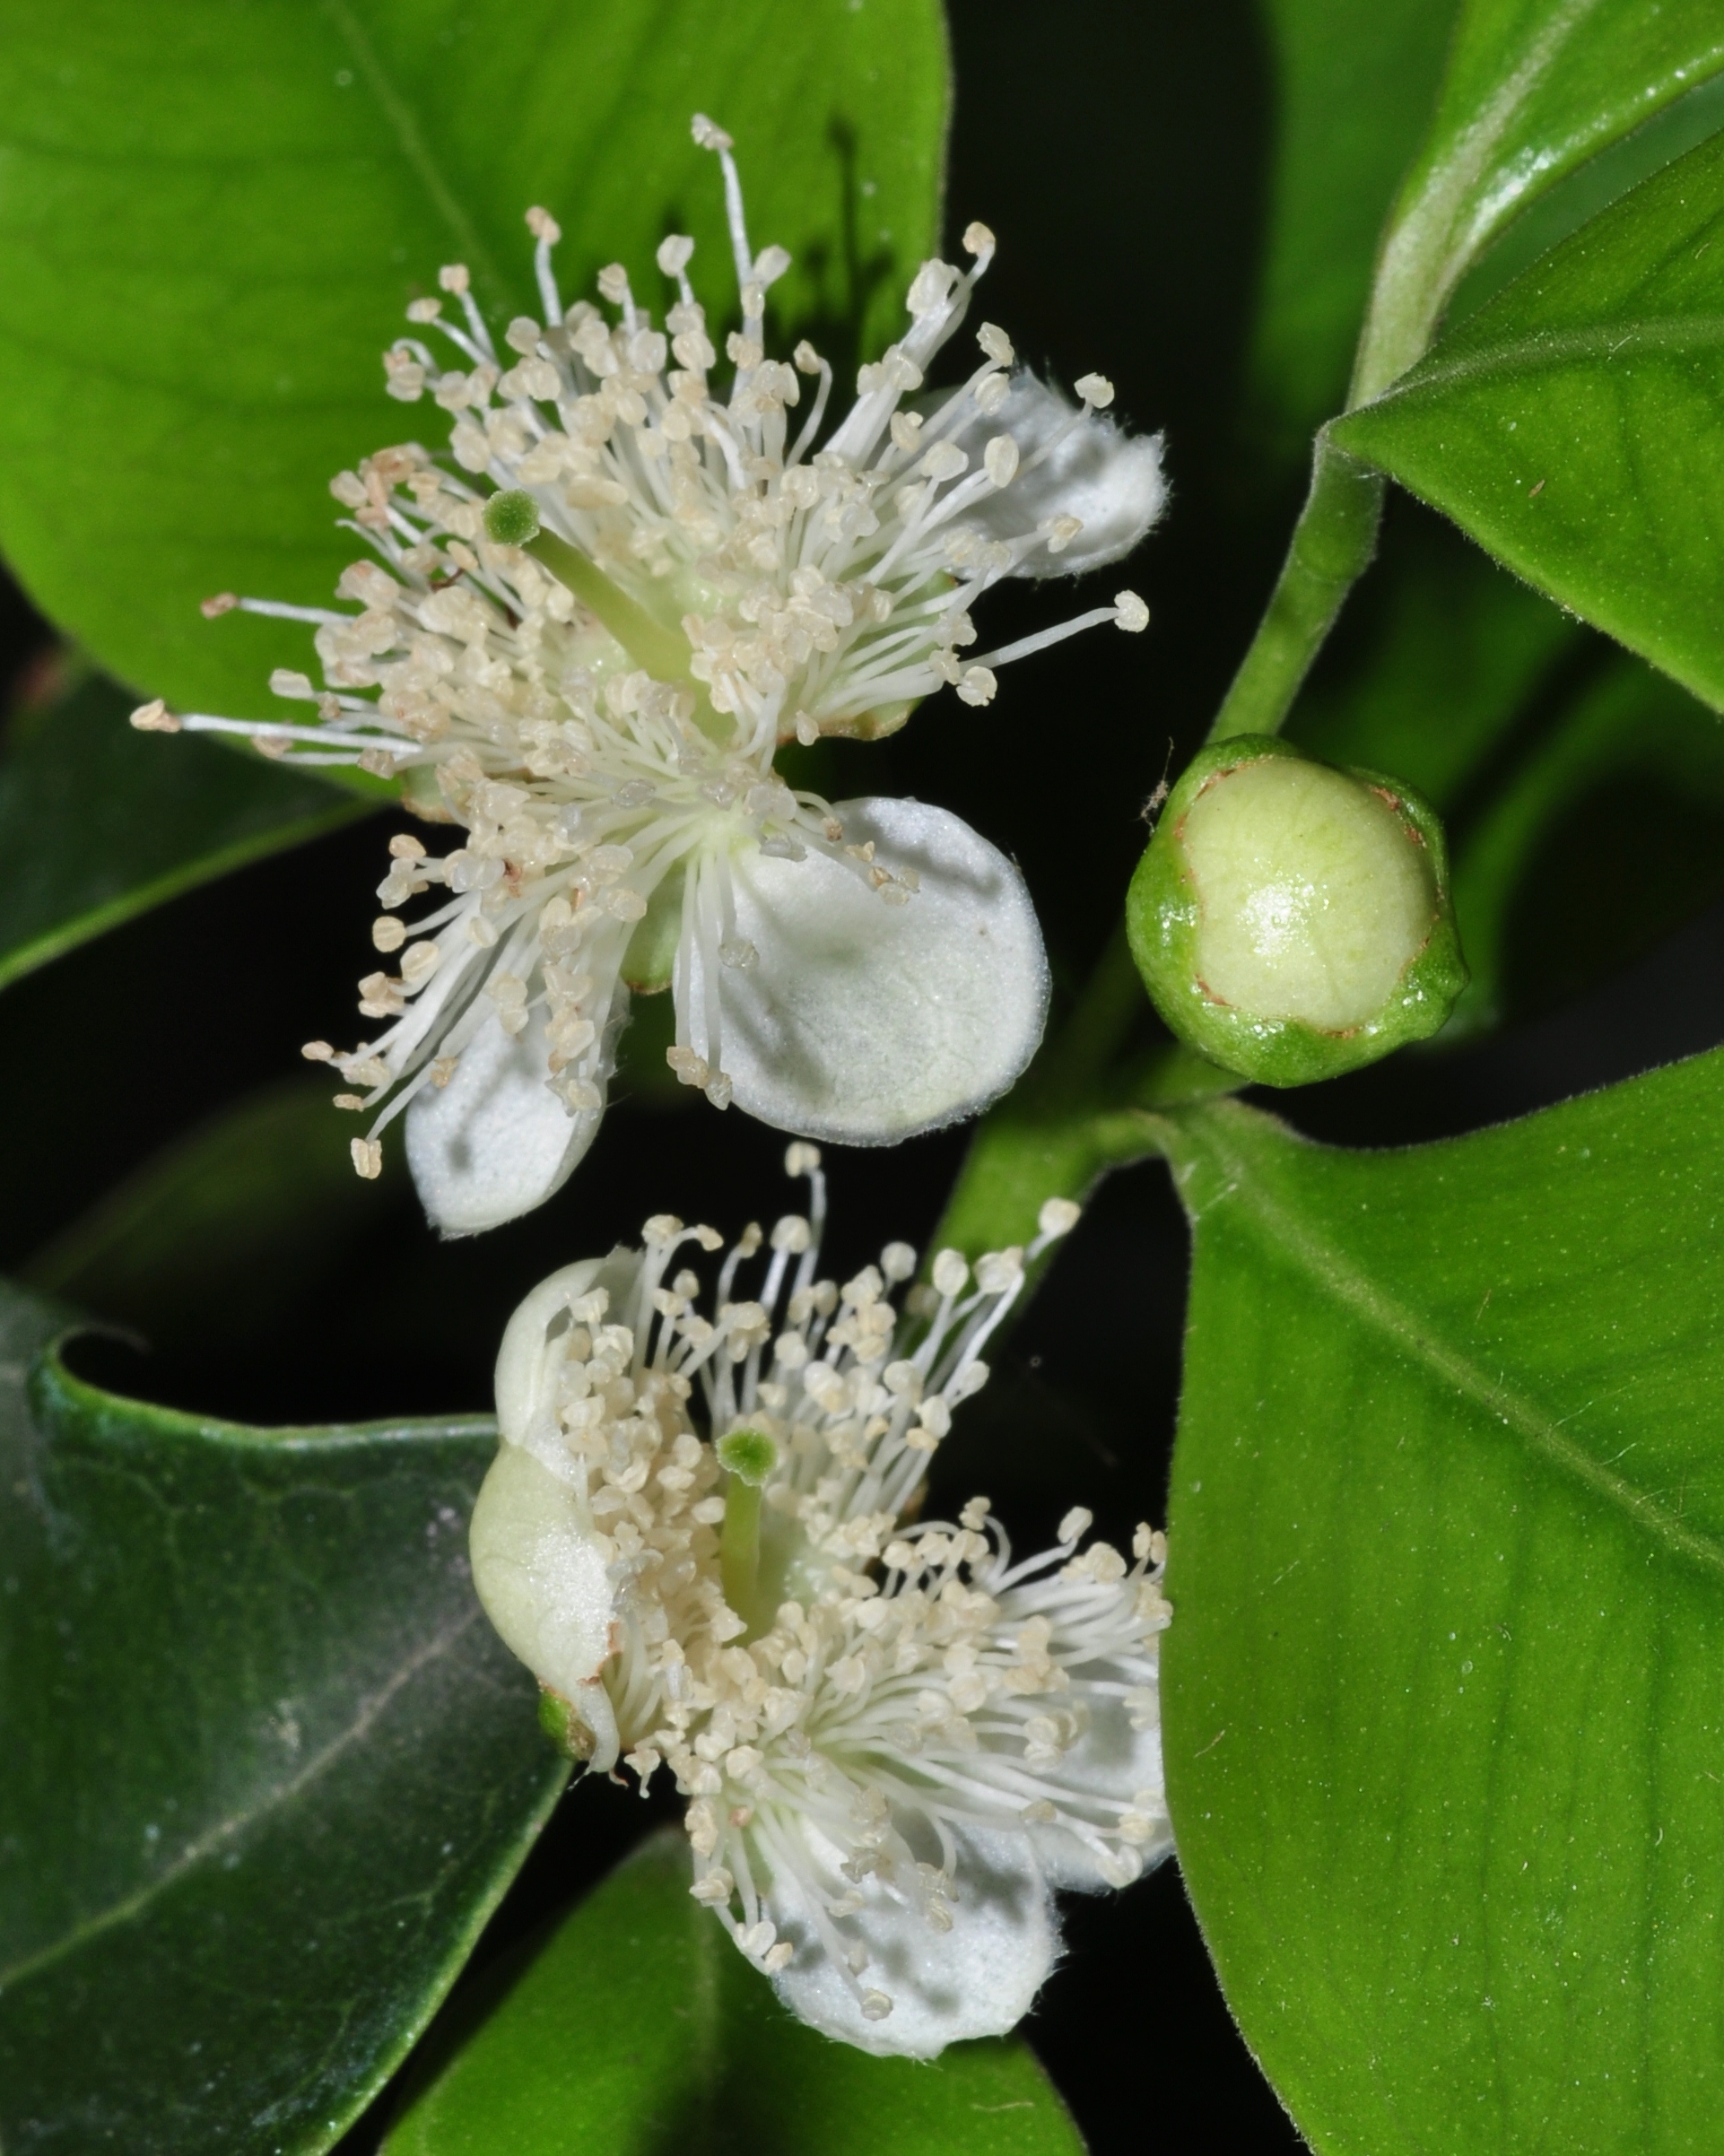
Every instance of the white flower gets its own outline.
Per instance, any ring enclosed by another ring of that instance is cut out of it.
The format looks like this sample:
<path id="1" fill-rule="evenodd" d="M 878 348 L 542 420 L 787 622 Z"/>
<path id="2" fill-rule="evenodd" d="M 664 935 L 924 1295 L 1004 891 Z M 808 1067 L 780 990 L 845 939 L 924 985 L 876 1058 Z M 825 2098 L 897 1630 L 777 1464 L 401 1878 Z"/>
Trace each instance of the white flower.
<path id="1" fill-rule="evenodd" d="M 1100 376 L 1080 381 L 1076 406 L 1019 369 L 1003 332 L 981 328 L 983 363 L 956 392 L 906 406 L 961 320 L 995 241 L 972 225 L 970 271 L 927 262 L 909 289 L 910 331 L 860 377 L 858 403 L 823 439 L 832 369 L 805 343 L 790 364 L 764 355 L 764 293 L 789 264 L 781 248 L 751 253 L 728 139 L 702 119 L 694 134 L 721 159 L 742 303 L 727 397 L 709 386 L 719 358 L 686 276 L 692 242 L 673 236 L 657 257 L 675 294 L 658 329 L 619 265 L 599 274 L 603 307 L 562 304 L 553 272 L 554 222 L 531 211 L 544 318 L 510 321 L 500 353 L 459 265 L 440 273 L 460 319 L 427 299 L 408 314 L 454 348 L 452 369 L 412 338 L 385 355 L 391 394 L 411 403 L 429 394 L 454 420 L 450 453 L 386 448 L 332 484 L 377 558 L 351 566 L 337 588 L 356 613 L 223 597 L 206 603 L 312 622 L 325 682 L 278 671 L 274 692 L 314 705 L 315 723 L 249 723 L 144 708 L 135 725 L 248 732 L 270 753 L 405 776 L 409 804 L 466 827 L 463 844 L 440 859 L 400 836 L 373 940 L 400 963 L 361 982 L 361 1014 L 389 1025 L 348 1054 L 310 1043 L 346 1080 L 343 1105 L 383 1109 L 353 1151 L 361 1174 L 379 1171 L 380 1127 L 409 1103 L 408 1157 L 431 1218 L 450 1233 L 490 1227 L 544 1200 L 573 1169 L 597 1128 L 630 989 L 672 988 L 678 1076 L 794 1134 L 883 1144 L 975 1112 L 1011 1084 L 1037 1047 L 1046 1013 L 1047 969 L 1032 905 L 1014 866 L 951 814 L 915 801 L 826 802 L 788 787 L 773 769 L 781 742 L 888 732 L 943 683 L 974 706 L 992 700 L 997 665 L 1099 622 L 1139 630 L 1148 613 L 1134 593 L 1002 649 L 977 654 L 970 606 L 999 578 L 1086 569 L 1134 546 L 1163 503 L 1159 439 L 1129 440 L 1100 413 L 1113 394 Z M 398 910 L 436 886 L 446 901 L 407 928 Z"/>
<path id="2" fill-rule="evenodd" d="M 825 2032 L 875 2052 L 931 2057 L 951 2040 L 1004 2032 L 1026 2013 L 1058 1952 L 1052 1890 L 1120 1887 L 1170 1850 L 1160 1744 L 1157 1638 L 1171 1615 L 1161 1591 L 1163 1537 L 1140 1527 L 1133 1559 L 1085 1537 L 1090 1515 L 1068 1513 L 1056 1549 L 1016 1564 L 984 1497 L 945 1523 L 917 1517 L 925 1472 L 958 1404 L 987 1378 L 978 1353 L 1021 1288 L 1026 1253 L 1009 1249 L 969 1267 L 950 1250 L 895 1308 L 916 1254 L 899 1243 L 843 1287 L 815 1278 L 825 1194 L 814 1147 L 792 1146 L 786 1165 L 813 1183 L 811 1213 L 747 1231 L 724 1259 L 710 1317 L 694 1273 L 671 1268 L 685 1243 L 716 1250 L 719 1237 L 666 1217 L 647 1223 L 644 1248 L 570 1266 L 541 1284 L 510 1320 L 497 1369 L 501 1446 L 471 1522 L 474 1583 L 500 1634 L 564 1707 L 570 1745 L 594 1772 L 628 1765 L 645 1786 L 663 1765 L 687 1797 L 693 1888 L 797 2014 Z M 1030 1257 L 1074 1223 L 1076 1207 L 1052 1201 Z M 751 1297 L 737 1275 L 760 1253 L 766 1277 Z"/>

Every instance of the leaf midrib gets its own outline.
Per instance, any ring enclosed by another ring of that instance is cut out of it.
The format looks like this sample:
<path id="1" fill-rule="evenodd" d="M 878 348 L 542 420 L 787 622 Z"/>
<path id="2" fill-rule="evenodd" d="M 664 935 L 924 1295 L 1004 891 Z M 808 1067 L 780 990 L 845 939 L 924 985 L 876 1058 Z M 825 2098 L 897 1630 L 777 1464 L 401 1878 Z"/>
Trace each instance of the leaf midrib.
<path id="1" fill-rule="evenodd" d="M 1249 1151 L 1230 1143 L 1221 1120 L 1226 1110 L 1212 1110 L 1186 1119 L 1171 1151 L 1183 1190 L 1198 1150 L 1221 1171 L 1225 1186 L 1191 1213 L 1195 1238 L 1206 1213 L 1232 1200 L 1276 1250 L 1361 1323 L 1387 1340 L 1440 1385 L 1460 1393 L 1521 1438 L 1551 1465 L 1626 1516 L 1641 1531 L 1715 1577 L 1724 1580 L 1724 1543 L 1697 1532 L 1653 1498 L 1597 1460 L 1563 1430 L 1561 1421 L 1530 1396 L 1485 1372 L 1356 1265 L 1338 1246 L 1302 1220 L 1265 1186 Z"/>
<path id="2" fill-rule="evenodd" d="M 1602 0 L 1569 0 L 1567 6 L 1527 40 L 1495 95 L 1452 140 L 1449 155 L 1435 161 L 1420 201 L 1405 222 L 1408 227 L 1427 217 L 1443 232 L 1448 257 L 1442 271 L 1444 289 L 1452 289 L 1458 263 L 1475 256 L 1490 234 L 1520 206 L 1528 188 L 1492 192 L 1481 185 L 1573 35 L 1594 15 Z"/>
<path id="3" fill-rule="evenodd" d="M 411 105 L 395 83 L 346 0 L 322 0 L 323 11 L 352 54 L 357 68 L 375 99 L 394 137 L 398 154 L 422 187 L 431 209 L 445 224 L 483 287 L 503 289 L 491 253 L 472 219 L 444 177 Z"/>
<path id="4" fill-rule="evenodd" d="M 0 1995 L 74 1954 L 107 1932 L 142 1915 L 184 1878 L 209 1862 L 231 1842 L 297 1798 L 366 1735 L 398 1694 L 425 1668 L 451 1650 L 482 1615 L 476 1601 L 456 1621 L 432 1635 L 399 1665 L 384 1684 L 361 1700 L 351 1720 L 294 1774 L 271 1787 L 263 1797 L 209 1826 L 144 1885 L 76 1924 L 61 1937 L 0 1971 Z"/>

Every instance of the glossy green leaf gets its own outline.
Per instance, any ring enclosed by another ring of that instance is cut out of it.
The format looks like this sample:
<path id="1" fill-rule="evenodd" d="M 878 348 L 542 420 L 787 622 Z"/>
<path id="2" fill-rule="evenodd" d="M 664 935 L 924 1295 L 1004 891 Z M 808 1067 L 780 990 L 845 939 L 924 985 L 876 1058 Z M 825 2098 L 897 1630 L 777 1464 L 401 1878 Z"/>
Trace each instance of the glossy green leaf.
<path id="1" fill-rule="evenodd" d="M 485 1625 L 466 1577 L 464 1521 L 494 1441 L 484 1422 L 268 1432 L 197 1420 L 112 1396 L 71 1377 L 48 1344 L 63 1323 L 49 1308 L 5 1289 L 0 1305 L 0 1699 L 7 1764 L 0 1781 L 0 2140 L 11 2156 L 180 2155 L 192 2149 L 286 2156 L 326 2149 L 383 2082 L 431 2013 L 556 1797 L 563 1773 L 536 1732 L 532 1686 Z"/>
<path id="2" fill-rule="evenodd" d="M 1275 74 L 1276 131 L 1260 300 L 1251 362 L 1254 398 L 1278 445 L 1302 456 L 1311 430 L 1342 405 L 1383 221 L 1428 121 L 1453 24 L 1456 0 L 1264 0 Z"/>
<path id="3" fill-rule="evenodd" d="M 1522 753 L 1508 761 L 1493 795 L 1465 829 L 1455 852 L 1454 903 L 1473 977 L 1444 1038 L 1456 1039 L 1503 1020 L 1554 1007 L 1619 968 L 1724 891 L 1724 730 L 1673 683 L 1615 653 L 1563 708 L 1531 730 Z"/>
<path id="4" fill-rule="evenodd" d="M 1081 2143 L 1059 2099 L 1021 2040 L 1001 2039 L 953 2046 L 934 2065 L 875 2057 L 823 2038 L 789 2017 L 707 1911 L 690 1899 L 686 1838 L 673 1829 L 647 1843 L 550 1934 L 483 1984 L 478 1999 L 457 2002 L 446 2041 L 431 2045 L 422 2083 L 384 2144 L 387 2156 L 678 2156 L 696 2147 L 708 2156 L 1081 2156 Z"/>
<path id="5" fill-rule="evenodd" d="M 1185 1385 L 1170 1510 L 1173 1625 L 1163 1648 L 1163 1707 L 1172 1815 L 1188 1884 L 1243 2033 L 1319 2156 L 1467 2156 L 1559 2148 L 1576 2156 L 1670 2156 L 1714 2145 L 1724 2083 L 1724 1417 L 1718 1378 L 1724 1302 L 1724 1056 L 1710 1055 L 1496 1130 L 1407 1152 L 1350 1154 L 1304 1143 L 1268 1118 L 1232 1102 L 1170 1121 L 1166 1141 L 1196 1235 Z"/>
<path id="6" fill-rule="evenodd" d="M 1382 562 L 1354 602 L 1288 729 L 1301 745 L 1330 761 L 1390 771 L 1425 792 L 1448 822 L 1456 916 L 1472 978 L 1440 1039 L 1444 1048 L 1508 1021 L 1545 1012 L 1580 995 L 1724 891 L 1724 733 L 1675 685 L 1618 652 L 1493 564 L 1450 526 L 1405 502 L 1388 531 Z"/>
<path id="7" fill-rule="evenodd" d="M 84 675 L 57 697 L 13 713 L 0 753 L 0 856 L 7 865 L 0 887 L 0 987 L 188 888 L 362 815 L 364 807 L 312 778 L 203 740 L 137 734 L 126 722 L 137 700 L 99 676 Z"/>
<path id="8" fill-rule="evenodd" d="M 1471 266 L 1457 288 L 1447 314 L 1454 321 L 1485 303 L 1540 256 L 1573 234 L 1634 187 L 1724 127 L 1724 74 L 1718 74 L 1680 97 L 1633 132 L 1573 169 L 1547 193 L 1537 197 Z"/>
<path id="9" fill-rule="evenodd" d="M 1714 708 L 1724 709 L 1724 622 L 1716 607 L 1717 541 L 1724 492 L 1724 136 L 1708 142 L 1633 193 L 1537 265 L 1445 341 L 1397 388 L 1336 425 L 1337 439 L 1448 514 L 1512 569 L 1672 674 Z"/>
<path id="10" fill-rule="evenodd" d="M 902 288 L 934 241 L 946 116 L 944 29 L 936 0 L 628 0 L 575 9 L 553 0 L 178 0 L 166 12 L 102 0 L 73 8 L 19 0 L 0 45 L 0 543 L 40 604 L 120 677 L 183 706 L 257 714 L 271 666 L 305 665 L 305 631 L 240 616 L 204 623 L 196 601 L 227 588 L 323 604 L 356 543 L 335 530 L 327 479 L 378 445 L 436 428 L 443 414 L 387 401 L 378 357 L 445 261 L 466 260 L 484 306 L 504 318 L 535 303 L 526 209 L 544 203 L 561 222 L 563 290 L 578 297 L 602 265 L 621 258 L 643 298 L 661 289 L 652 254 L 667 228 L 697 237 L 696 284 L 725 313 L 734 302 L 716 162 L 690 142 L 690 114 L 706 109 L 736 135 L 754 245 L 786 244 L 798 265 L 774 291 L 779 326 L 832 332 L 842 367 L 848 323 L 877 345 L 901 319 Z"/>
<path id="11" fill-rule="evenodd" d="M 1724 21 L 1709 0 L 1465 0 L 1432 124 L 1385 232 L 1371 311 L 1361 349 L 1354 389 L 1361 399 L 1377 395 L 1421 356 L 1446 302 L 1467 269 L 1514 217 L 1572 171 L 1724 67 Z"/>

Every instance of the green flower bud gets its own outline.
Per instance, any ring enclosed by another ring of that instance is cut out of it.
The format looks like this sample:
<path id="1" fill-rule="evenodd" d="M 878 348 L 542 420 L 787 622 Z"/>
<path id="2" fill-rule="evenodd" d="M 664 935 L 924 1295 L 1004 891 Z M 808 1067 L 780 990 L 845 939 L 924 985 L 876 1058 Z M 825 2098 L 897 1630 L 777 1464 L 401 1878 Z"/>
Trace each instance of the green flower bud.
<path id="1" fill-rule="evenodd" d="M 1325 766 L 1275 736 L 1229 737 L 1201 751 L 1173 788 L 1130 887 L 1126 914 L 1133 954 L 1155 1005 L 1174 1033 L 1215 1061 L 1257 1082 L 1288 1087 L 1337 1075 L 1438 1030 L 1467 979 L 1451 911 L 1444 833 L 1434 811 L 1406 786 L 1371 771 Z"/>

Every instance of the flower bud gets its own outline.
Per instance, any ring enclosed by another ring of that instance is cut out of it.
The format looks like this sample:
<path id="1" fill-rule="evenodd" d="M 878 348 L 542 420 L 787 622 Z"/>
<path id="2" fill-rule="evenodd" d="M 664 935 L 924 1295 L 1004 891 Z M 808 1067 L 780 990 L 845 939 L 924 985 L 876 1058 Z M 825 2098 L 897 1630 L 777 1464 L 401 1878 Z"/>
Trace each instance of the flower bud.
<path id="1" fill-rule="evenodd" d="M 1286 1087 L 1337 1075 L 1440 1029 L 1467 978 L 1452 916 L 1444 837 L 1435 812 L 1407 787 L 1377 773 L 1317 763 L 1277 737 L 1230 737 L 1203 750 L 1174 787 L 1129 891 L 1126 915 L 1133 954 L 1155 1005 L 1174 1033 L 1215 1061 L 1257 1082 Z"/>

